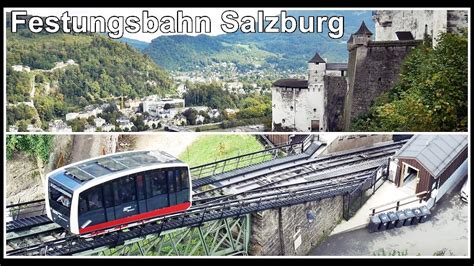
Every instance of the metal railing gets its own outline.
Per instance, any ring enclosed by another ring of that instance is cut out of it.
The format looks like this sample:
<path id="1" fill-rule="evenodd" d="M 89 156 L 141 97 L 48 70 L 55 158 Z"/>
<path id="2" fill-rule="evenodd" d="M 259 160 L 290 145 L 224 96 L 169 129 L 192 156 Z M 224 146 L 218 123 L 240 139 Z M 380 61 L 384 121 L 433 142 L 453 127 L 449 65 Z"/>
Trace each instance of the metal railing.
<path id="1" fill-rule="evenodd" d="M 40 199 L 40 200 L 31 201 L 8 205 L 6 207 L 6 215 L 7 219 L 10 218 L 13 220 L 16 220 L 21 218 L 25 218 L 29 217 L 42 215 L 46 213 L 44 199 Z"/>
<path id="2" fill-rule="evenodd" d="M 401 206 L 407 205 L 411 203 L 419 201 L 421 204 L 428 194 L 428 191 L 424 191 L 414 194 L 416 195 L 412 195 L 398 199 L 394 201 L 387 203 L 371 208 L 370 209 L 370 215 L 372 216 L 378 213 L 379 213 L 395 209 L 395 212 L 399 210 Z M 379 208 L 381 208 L 394 204 L 396 205 L 387 208 L 381 209 Z"/>
<path id="3" fill-rule="evenodd" d="M 197 179 L 215 175 L 220 174 L 234 170 L 240 168 L 258 164 L 278 158 L 301 153 L 304 151 L 304 142 L 299 143 L 282 145 L 276 147 L 255 152 L 237 156 L 201 165 L 190 168 L 192 178 Z"/>
<path id="4" fill-rule="evenodd" d="M 343 218 L 348 221 L 362 206 L 378 189 L 384 182 L 387 178 L 388 172 L 387 168 L 388 164 L 384 163 L 377 168 L 369 177 L 362 182 L 352 191 L 344 195 L 343 200 Z M 372 187 L 372 192 L 367 192 L 371 189 Z"/>

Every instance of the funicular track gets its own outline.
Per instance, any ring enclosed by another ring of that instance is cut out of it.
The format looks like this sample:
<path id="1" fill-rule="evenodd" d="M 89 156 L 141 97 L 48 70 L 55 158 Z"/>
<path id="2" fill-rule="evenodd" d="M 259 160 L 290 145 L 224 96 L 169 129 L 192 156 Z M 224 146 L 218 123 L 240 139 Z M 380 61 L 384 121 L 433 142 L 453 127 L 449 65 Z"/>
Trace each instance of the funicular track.
<path id="1" fill-rule="evenodd" d="M 125 230 L 94 237 L 84 238 L 69 234 L 53 223 L 43 214 L 36 216 L 14 219 L 7 223 L 7 242 L 22 239 L 35 239 L 26 243 L 6 252 L 8 256 L 29 255 L 70 255 L 105 246 L 112 247 L 122 244 L 128 240 L 177 228 L 198 226 L 210 221 L 232 217 L 238 217 L 255 212 L 313 201 L 349 193 L 364 185 L 371 184 L 375 178 L 375 172 L 387 163 L 387 158 L 395 153 L 406 141 L 384 143 L 368 148 L 356 149 L 315 158 L 308 156 L 287 163 L 275 162 L 275 166 L 258 169 L 254 167 L 243 174 L 248 177 L 242 178 L 242 171 L 246 168 L 238 169 L 241 175 L 227 175 L 225 179 L 228 183 L 223 185 L 223 179 L 216 178 L 205 182 L 213 188 L 206 190 L 196 191 L 193 196 L 193 206 L 185 212 L 161 217 L 156 221 L 130 228 Z M 244 184 L 254 186 L 247 190 L 238 190 L 231 194 L 216 194 L 216 192 L 225 190 L 230 192 L 233 188 Z M 38 238 L 46 234 L 57 234 L 57 239 L 46 241 Z M 261 182 L 271 176 L 284 176 L 268 182 Z M 45 227 L 43 231 L 33 231 L 37 227 Z M 42 222 L 35 225 L 34 220 Z"/>

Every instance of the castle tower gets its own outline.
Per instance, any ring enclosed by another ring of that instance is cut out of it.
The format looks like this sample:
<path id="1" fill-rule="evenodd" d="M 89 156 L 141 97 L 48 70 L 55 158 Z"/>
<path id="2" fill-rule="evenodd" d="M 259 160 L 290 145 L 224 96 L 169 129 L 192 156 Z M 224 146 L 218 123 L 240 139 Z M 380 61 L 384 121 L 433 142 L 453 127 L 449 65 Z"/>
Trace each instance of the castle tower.
<path id="1" fill-rule="evenodd" d="M 364 21 L 363 21 L 360 27 L 356 32 L 351 35 L 347 43 L 348 43 L 348 50 L 350 51 L 355 48 L 362 45 L 367 46 L 372 37 L 372 33 L 367 27 Z"/>
<path id="2" fill-rule="evenodd" d="M 307 105 L 312 107 L 312 109 L 307 111 L 312 112 L 311 125 L 311 131 L 327 131 L 327 125 L 325 113 L 325 93 L 324 78 L 326 74 L 327 65 L 325 60 L 317 53 L 316 53 L 311 60 L 308 61 L 308 81 L 309 97 L 307 97 Z"/>
<path id="3" fill-rule="evenodd" d="M 373 34 L 367 27 L 364 20 L 361 25 L 357 31 L 351 35 L 348 41 L 347 46 L 349 53 L 348 74 L 349 84 L 346 96 L 344 110 L 343 118 L 344 122 L 344 130 L 349 131 L 350 126 L 352 118 L 356 116 L 356 112 L 352 106 L 354 89 L 354 85 L 356 76 L 356 72 L 361 68 L 363 68 L 363 62 L 365 62 L 365 58 L 367 57 L 368 47 L 371 40 Z"/>

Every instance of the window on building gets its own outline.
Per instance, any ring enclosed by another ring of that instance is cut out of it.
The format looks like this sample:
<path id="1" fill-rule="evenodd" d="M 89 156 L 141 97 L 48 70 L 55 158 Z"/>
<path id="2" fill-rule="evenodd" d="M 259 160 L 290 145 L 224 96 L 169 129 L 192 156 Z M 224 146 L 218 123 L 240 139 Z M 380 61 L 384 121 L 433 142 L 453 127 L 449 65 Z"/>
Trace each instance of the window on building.
<path id="1" fill-rule="evenodd" d="M 316 112 L 318 110 L 315 108 L 314 107 L 313 112 Z"/>
<path id="2" fill-rule="evenodd" d="M 290 106 L 290 110 L 293 111 L 294 107 L 293 109 L 293 106 Z"/>
<path id="3" fill-rule="evenodd" d="M 284 119 L 282 119 L 282 123 L 285 123 L 287 121 Z"/>

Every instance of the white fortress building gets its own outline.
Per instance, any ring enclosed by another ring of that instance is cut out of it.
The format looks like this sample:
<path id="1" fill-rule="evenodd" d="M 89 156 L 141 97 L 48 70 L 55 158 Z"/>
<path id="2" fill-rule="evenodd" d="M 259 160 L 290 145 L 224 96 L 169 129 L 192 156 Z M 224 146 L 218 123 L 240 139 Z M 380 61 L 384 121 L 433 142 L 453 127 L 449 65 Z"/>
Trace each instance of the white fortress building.
<path id="1" fill-rule="evenodd" d="M 379 11 L 373 11 L 373 19 L 375 23 L 375 41 L 393 41 L 403 39 L 404 33 L 409 33 L 410 37 L 417 40 L 423 40 L 426 34 L 432 37 L 432 44 L 436 45 L 436 38 L 438 38 L 440 33 L 448 32 L 455 33 L 459 33 L 459 29 L 467 27 L 468 23 L 468 12 L 465 10 L 381 10 Z"/>
<path id="2" fill-rule="evenodd" d="M 272 90 L 272 131 L 302 131 L 321 132 L 328 131 L 327 116 L 325 112 L 326 98 L 326 89 L 325 80 L 327 76 L 344 77 L 347 70 L 347 64 L 335 63 L 327 63 L 317 52 L 312 59 L 308 62 L 308 80 L 298 79 L 281 79 L 273 83 Z"/>

